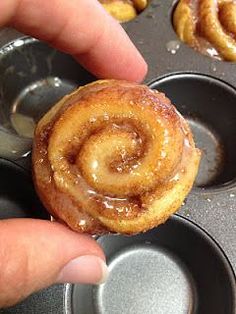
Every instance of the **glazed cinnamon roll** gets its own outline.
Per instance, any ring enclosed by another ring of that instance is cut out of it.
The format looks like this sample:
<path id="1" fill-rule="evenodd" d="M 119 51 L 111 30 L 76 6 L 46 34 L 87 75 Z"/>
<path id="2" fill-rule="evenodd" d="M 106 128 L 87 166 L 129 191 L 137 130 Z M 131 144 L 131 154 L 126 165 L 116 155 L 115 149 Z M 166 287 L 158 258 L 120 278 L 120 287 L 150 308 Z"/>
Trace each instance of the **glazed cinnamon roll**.
<path id="1" fill-rule="evenodd" d="M 147 4 L 147 0 L 99 0 L 99 1 L 103 6 L 106 10 L 109 13 L 117 20 L 122 23 L 122 22 L 126 22 L 131 20 L 135 18 L 138 14 L 146 8 Z"/>
<path id="2" fill-rule="evenodd" d="M 174 27 L 180 39 L 188 44 L 192 47 L 207 55 L 220 59 L 230 61 L 236 61 L 236 0 L 180 0 L 174 13 L 173 19 Z"/>
<path id="3" fill-rule="evenodd" d="M 65 97 L 50 110 L 39 122 L 36 128 L 33 149 L 33 170 L 35 186 L 44 205 L 56 219 L 65 222 L 72 230 L 94 234 L 102 234 L 108 232 L 114 232 L 128 234 L 135 234 L 149 229 L 162 223 L 179 208 L 193 184 L 198 168 L 200 156 L 199 151 L 195 147 L 192 135 L 187 123 L 170 102 L 162 93 L 152 90 L 145 86 L 123 81 L 109 80 L 101 80 L 82 87 Z"/>

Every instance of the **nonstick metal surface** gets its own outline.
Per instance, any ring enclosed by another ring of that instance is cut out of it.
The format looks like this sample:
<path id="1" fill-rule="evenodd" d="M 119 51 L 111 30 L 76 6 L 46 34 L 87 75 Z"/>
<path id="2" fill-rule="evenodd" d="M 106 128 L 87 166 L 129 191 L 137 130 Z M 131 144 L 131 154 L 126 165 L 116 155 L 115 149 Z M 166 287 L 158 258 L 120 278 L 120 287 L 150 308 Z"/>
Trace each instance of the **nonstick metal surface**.
<path id="1" fill-rule="evenodd" d="M 55 286 L 32 296 L 21 304 L 1 313 L 100 313 L 201 313 L 223 313 L 230 314 L 236 313 L 235 303 L 236 243 L 236 64 L 212 59 L 197 52 L 179 41 L 173 29 L 171 19 L 176 0 L 152 0 L 147 8 L 134 20 L 123 25 L 149 64 L 149 72 L 144 83 L 165 93 L 188 120 L 194 134 L 198 147 L 202 149 L 203 156 L 199 173 L 193 189 L 178 213 L 182 218 L 175 215 L 164 225 L 146 233 L 134 237 L 112 236 L 105 236 L 98 239 L 107 254 L 111 275 L 107 283 L 99 287 L 75 285 Z M 11 114 L 18 113 L 32 117 L 36 122 L 45 111 L 63 95 L 69 92 L 78 85 L 83 85 L 95 79 L 69 56 L 59 52 L 36 40 L 26 37 L 10 29 L 3 29 L 0 34 L 0 144 L 4 139 L 4 133 L 13 138 L 14 148 L 7 141 L 0 145 L 0 157 L 6 158 L 0 160 L 0 176 L 8 177 L 9 182 L 14 182 L 14 186 L 24 181 L 25 193 L 29 193 L 31 201 L 39 202 L 31 187 L 30 180 L 25 179 L 30 169 L 30 139 L 19 142 L 19 137 L 11 122 Z M 9 187 L 8 182 L 3 187 L 1 179 L 0 208 L 6 208 L 1 217 L 34 217 L 42 214 L 46 218 L 43 208 L 36 213 L 29 210 L 30 204 L 24 200 L 15 200 L 10 189 L 6 197 L 6 192 Z M 14 160 L 15 165 L 4 159 Z M 13 211 L 7 210 L 9 203 Z"/>

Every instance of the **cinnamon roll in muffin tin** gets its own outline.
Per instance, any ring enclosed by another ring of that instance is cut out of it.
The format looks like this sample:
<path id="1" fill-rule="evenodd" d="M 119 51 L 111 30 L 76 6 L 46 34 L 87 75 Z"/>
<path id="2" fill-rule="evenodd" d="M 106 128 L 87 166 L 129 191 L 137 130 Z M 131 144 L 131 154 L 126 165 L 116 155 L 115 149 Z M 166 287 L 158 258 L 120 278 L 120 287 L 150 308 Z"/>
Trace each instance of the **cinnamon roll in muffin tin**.
<path id="1" fill-rule="evenodd" d="M 173 313 L 232 313 L 236 312 L 236 170 L 236 63 L 217 60 L 201 54 L 180 41 L 172 25 L 173 11 L 177 2 L 172 0 L 152 0 L 144 11 L 133 20 L 122 25 L 143 54 L 149 65 L 149 72 L 144 82 L 152 88 L 164 92 L 189 122 L 195 137 L 196 144 L 202 151 L 202 159 L 199 173 L 194 187 L 179 211 L 163 225 L 148 232 L 134 236 L 108 235 L 99 237 L 97 240 L 105 250 L 110 271 L 110 277 L 106 283 L 98 287 L 78 285 L 55 286 L 33 296 L 21 304 L 9 309 L 7 313 Z M 23 217 L 48 218 L 35 193 L 28 174 L 30 170 L 30 155 L 33 129 L 39 118 L 59 99 L 77 86 L 96 80 L 69 56 L 53 50 L 43 43 L 8 29 L 3 29 L 0 33 L 0 138 L 0 187 L 0 218 Z M 19 188 L 27 198 L 18 199 L 14 194 Z"/>

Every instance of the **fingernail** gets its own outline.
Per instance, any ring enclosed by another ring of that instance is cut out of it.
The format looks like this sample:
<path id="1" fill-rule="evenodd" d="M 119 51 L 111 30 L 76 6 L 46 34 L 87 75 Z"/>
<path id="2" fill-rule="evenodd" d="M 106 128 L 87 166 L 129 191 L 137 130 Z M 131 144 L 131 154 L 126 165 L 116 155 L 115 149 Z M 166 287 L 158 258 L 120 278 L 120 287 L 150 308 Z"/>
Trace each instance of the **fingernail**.
<path id="1" fill-rule="evenodd" d="M 96 256 L 90 255 L 82 256 L 72 260 L 67 264 L 63 268 L 60 273 L 57 280 L 58 283 L 73 283 L 94 284 L 100 284 L 106 281 L 109 272 L 107 266 L 104 261 L 100 258 Z"/>

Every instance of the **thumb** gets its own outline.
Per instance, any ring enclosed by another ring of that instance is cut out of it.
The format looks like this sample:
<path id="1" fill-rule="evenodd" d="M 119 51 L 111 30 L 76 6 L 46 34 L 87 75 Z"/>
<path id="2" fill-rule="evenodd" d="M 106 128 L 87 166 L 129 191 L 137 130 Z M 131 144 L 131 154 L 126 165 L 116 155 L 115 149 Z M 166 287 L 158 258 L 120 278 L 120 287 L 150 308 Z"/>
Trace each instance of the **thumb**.
<path id="1" fill-rule="evenodd" d="M 59 223 L 39 220 L 27 219 L 0 220 L 0 308 L 12 305 L 22 300 L 32 293 L 55 283 L 88 283 L 97 284 L 102 282 L 106 279 L 108 272 L 103 252 L 95 240 L 88 236 L 78 234 L 70 230 Z"/>

